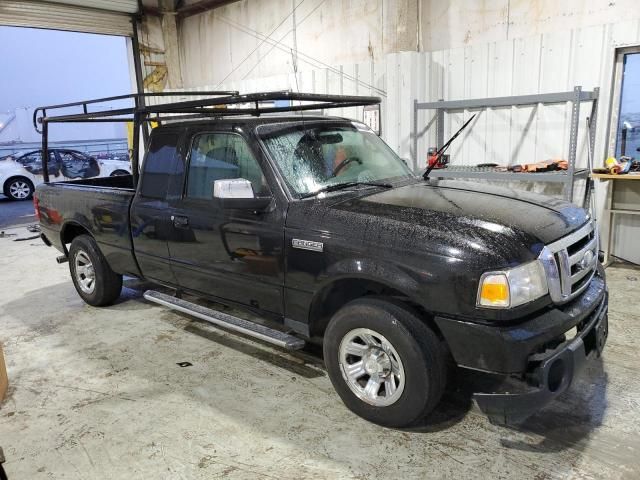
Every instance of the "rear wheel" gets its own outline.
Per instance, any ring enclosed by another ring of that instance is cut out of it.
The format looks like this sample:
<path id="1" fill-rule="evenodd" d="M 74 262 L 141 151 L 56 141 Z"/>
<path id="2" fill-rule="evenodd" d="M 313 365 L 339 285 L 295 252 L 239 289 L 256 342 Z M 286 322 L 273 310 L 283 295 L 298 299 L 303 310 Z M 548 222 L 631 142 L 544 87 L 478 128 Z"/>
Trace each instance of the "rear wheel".
<path id="1" fill-rule="evenodd" d="M 94 306 L 103 306 L 111 304 L 119 297 L 122 287 L 122 275 L 113 272 L 100 251 L 94 239 L 88 235 L 81 235 L 73 239 L 69 252 L 69 268 L 75 288 L 82 299 L 87 303 Z"/>
<path id="2" fill-rule="evenodd" d="M 31 198 L 34 191 L 34 187 L 31 181 L 24 177 L 17 177 L 10 179 L 5 183 L 3 191 L 4 195 L 14 200 L 27 200 Z"/>
<path id="3" fill-rule="evenodd" d="M 407 427 L 423 418 L 438 404 L 446 385 L 446 360 L 445 351 L 437 335 L 403 304 L 390 300 L 375 298 L 366 298 L 350 302 L 335 314 L 327 328 L 324 339 L 324 360 L 333 385 L 347 407 L 360 416 L 375 423 L 390 427 Z"/>
<path id="4" fill-rule="evenodd" d="M 124 170 L 115 170 L 109 175 L 112 176 L 119 176 L 130 175 L 130 173 L 128 171 Z"/>

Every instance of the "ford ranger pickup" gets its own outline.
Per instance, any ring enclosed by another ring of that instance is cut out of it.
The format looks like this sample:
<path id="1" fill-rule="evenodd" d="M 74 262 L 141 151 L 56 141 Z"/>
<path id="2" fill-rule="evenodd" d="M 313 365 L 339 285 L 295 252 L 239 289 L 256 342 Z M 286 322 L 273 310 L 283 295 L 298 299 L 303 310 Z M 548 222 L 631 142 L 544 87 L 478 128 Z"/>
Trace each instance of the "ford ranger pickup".
<path id="1" fill-rule="evenodd" d="M 425 178 L 414 173 L 367 125 L 348 119 L 309 114 L 282 116 L 231 116 L 166 122 L 151 131 L 138 182 L 131 175 L 39 184 L 34 199 L 43 241 L 61 252 L 79 296 L 91 306 L 107 306 L 119 298 L 124 276 L 137 277 L 176 292 L 176 296 L 151 290 L 144 294 L 148 300 L 289 349 L 303 348 L 306 343 L 321 345 L 329 378 L 346 406 L 361 417 L 384 426 L 405 427 L 420 421 L 437 406 L 450 379 L 453 365 L 499 381 L 474 396 L 481 409 L 495 422 L 517 422 L 527 417 L 567 390 L 586 363 L 600 356 L 608 334 L 607 319 L 608 298 L 604 269 L 600 263 L 597 226 L 584 209 L 559 199 L 483 184 Z M 271 327 L 207 308 L 198 299 L 209 300 L 246 310 L 267 320 Z"/>

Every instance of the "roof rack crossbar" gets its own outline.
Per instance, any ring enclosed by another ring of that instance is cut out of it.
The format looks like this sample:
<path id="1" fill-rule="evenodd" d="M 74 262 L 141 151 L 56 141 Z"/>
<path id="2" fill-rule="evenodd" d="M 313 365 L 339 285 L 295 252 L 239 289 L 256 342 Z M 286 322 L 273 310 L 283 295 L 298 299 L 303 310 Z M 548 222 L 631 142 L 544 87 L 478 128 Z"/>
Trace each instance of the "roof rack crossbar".
<path id="1" fill-rule="evenodd" d="M 38 132 L 37 124 L 45 121 L 53 123 L 74 122 L 103 122 L 110 121 L 119 122 L 134 121 L 132 117 L 138 115 L 140 121 L 148 121 L 149 114 L 191 114 L 206 117 L 245 115 L 258 116 L 262 114 L 351 107 L 371 105 L 380 103 L 379 97 L 316 94 L 285 91 L 279 91 L 240 95 L 235 92 L 160 92 L 163 94 L 140 94 L 145 97 L 160 96 L 168 96 L 195 95 L 213 97 L 195 100 L 190 100 L 153 105 L 141 106 L 137 103 L 138 95 L 134 94 L 42 107 L 38 107 L 34 112 L 34 126 Z M 136 99 L 136 106 L 109 110 L 86 111 L 86 105 L 122 99 Z M 47 116 L 47 110 L 72 107 L 73 106 L 83 106 L 83 113 Z M 274 106 L 270 104 L 261 106 L 261 102 L 275 102 L 277 101 L 288 101 L 289 105 Z M 37 118 L 37 112 L 42 112 L 43 116 Z M 230 108 L 226 106 L 238 106 Z"/>
<path id="2" fill-rule="evenodd" d="M 140 104 L 140 98 L 147 98 L 177 96 L 231 96 L 238 95 L 238 91 L 190 91 L 168 92 L 155 92 L 137 93 L 106 97 L 81 101 L 37 107 L 33 113 L 33 122 L 35 130 L 39 133 L 43 133 L 38 128 L 38 123 L 41 123 L 40 119 L 47 117 L 46 111 L 51 110 L 69 108 L 78 106 L 82 107 L 84 115 L 91 115 L 97 112 L 88 112 L 88 105 L 92 105 L 123 100 L 133 100 L 135 105 L 128 113 L 133 114 L 135 110 Z M 40 118 L 37 112 L 42 112 Z"/>
<path id="3" fill-rule="evenodd" d="M 50 123 L 134 122 L 131 159 L 133 180 L 137 185 L 139 170 L 139 141 L 140 127 L 147 122 L 156 121 L 178 120 L 186 116 L 190 118 L 203 118 L 245 115 L 259 116 L 268 113 L 295 112 L 374 105 L 380 103 L 380 97 L 363 96 L 331 95 L 283 91 L 256 93 L 241 95 L 234 91 L 217 91 L 213 92 L 190 91 L 186 92 L 165 92 L 122 95 L 62 104 L 39 107 L 34 110 L 33 119 L 34 128 L 42 135 L 43 174 L 45 182 L 49 182 L 47 162 L 48 158 L 48 128 Z M 89 111 L 88 105 L 100 104 L 119 100 L 133 100 L 133 107 Z M 169 96 L 200 96 L 205 98 L 147 105 L 141 100 L 148 98 Z M 47 111 L 78 106 L 82 107 L 82 113 L 58 115 L 47 115 Z M 38 130 L 38 124 L 42 124 L 42 130 Z"/>

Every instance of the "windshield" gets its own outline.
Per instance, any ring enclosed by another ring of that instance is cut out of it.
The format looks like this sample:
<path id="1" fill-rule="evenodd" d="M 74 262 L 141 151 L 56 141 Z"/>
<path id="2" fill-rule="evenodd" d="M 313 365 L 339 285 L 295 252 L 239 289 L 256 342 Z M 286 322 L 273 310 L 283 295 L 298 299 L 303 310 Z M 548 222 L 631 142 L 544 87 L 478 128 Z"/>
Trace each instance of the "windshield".
<path id="1" fill-rule="evenodd" d="M 353 123 L 349 125 L 344 123 L 334 124 L 327 122 L 308 122 L 294 125 L 264 125 L 258 128 L 258 134 L 281 172 L 290 189 L 300 196 L 318 191 L 329 186 L 353 182 L 373 182 L 401 177 L 414 177 L 408 167 L 380 138 L 363 124 Z"/>

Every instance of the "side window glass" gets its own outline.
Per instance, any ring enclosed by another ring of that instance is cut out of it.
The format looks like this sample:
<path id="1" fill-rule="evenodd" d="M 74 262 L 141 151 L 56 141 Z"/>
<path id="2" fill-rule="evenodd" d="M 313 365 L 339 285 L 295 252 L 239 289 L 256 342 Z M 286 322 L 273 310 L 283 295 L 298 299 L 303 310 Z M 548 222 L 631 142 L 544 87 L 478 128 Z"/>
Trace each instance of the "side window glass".
<path id="1" fill-rule="evenodd" d="M 152 136 L 149 149 L 144 160 L 140 194 L 145 197 L 161 199 L 166 199 L 169 188 L 173 181 L 173 177 L 177 174 L 177 164 L 179 159 L 176 153 L 177 145 L 179 137 L 178 133 L 170 133 L 167 132 Z"/>
<path id="2" fill-rule="evenodd" d="M 42 156 L 41 151 L 37 151 L 24 156 L 16 160 L 19 163 L 23 165 L 26 170 L 35 175 L 42 175 L 43 171 Z M 58 176 L 60 172 L 60 168 L 57 161 L 54 151 L 49 151 L 48 170 L 50 176 Z"/>
<path id="3" fill-rule="evenodd" d="M 37 151 L 39 152 L 33 152 L 29 154 L 25 155 L 19 159 L 18 160 L 20 163 L 25 164 L 40 163 L 41 161 L 41 152 Z"/>
<path id="4" fill-rule="evenodd" d="M 243 138 L 235 134 L 209 133 L 199 135 L 194 138 L 190 154 L 186 196 L 190 198 L 209 199 L 213 198 L 213 188 L 215 180 L 244 178 L 252 183 L 254 195 L 259 196 L 266 196 L 269 192 L 260 167 Z"/>
<path id="5" fill-rule="evenodd" d="M 16 160 L 21 164 L 26 170 L 32 174 L 37 175 L 42 175 L 43 171 L 42 159 L 41 152 L 37 151 L 38 152 L 33 152 L 23 156 Z"/>

